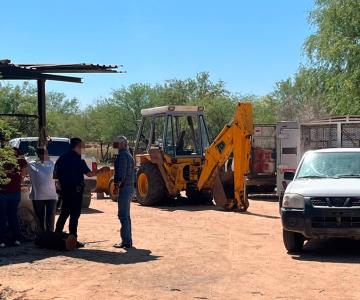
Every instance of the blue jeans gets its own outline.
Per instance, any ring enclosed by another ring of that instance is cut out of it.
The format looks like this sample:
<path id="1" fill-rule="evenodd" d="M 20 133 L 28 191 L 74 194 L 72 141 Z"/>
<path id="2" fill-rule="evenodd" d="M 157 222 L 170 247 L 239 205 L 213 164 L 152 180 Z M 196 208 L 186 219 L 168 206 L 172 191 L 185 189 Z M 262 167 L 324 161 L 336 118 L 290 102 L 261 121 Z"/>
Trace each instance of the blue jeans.
<path id="1" fill-rule="evenodd" d="M 124 186 L 119 189 L 118 202 L 118 217 L 121 223 L 120 236 L 123 244 L 132 246 L 132 233 L 131 228 L 130 207 L 131 199 L 134 192 L 134 187 L 132 186 Z"/>
<path id="2" fill-rule="evenodd" d="M 5 238 L 7 230 L 7 224 L 8 224 L 12 232 L 14 240 L 18 240 L 21 238 L 20 227 L 18 218 L 17 214 L 17 210 L 21 199 L 21 195 L 20 191 L 15 193 L 0 193 L 0 243 L 5 242 Z"/>

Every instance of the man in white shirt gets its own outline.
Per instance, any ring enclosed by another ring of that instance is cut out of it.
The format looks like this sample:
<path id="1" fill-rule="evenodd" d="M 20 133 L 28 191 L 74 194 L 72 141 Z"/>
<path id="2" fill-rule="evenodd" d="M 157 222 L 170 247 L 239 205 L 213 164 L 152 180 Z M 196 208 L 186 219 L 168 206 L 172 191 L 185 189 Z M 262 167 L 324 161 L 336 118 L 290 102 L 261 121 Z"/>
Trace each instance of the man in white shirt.
<path id="1" fill-rule="evenodd" d="M 55 181 L 53 178 L 54 162 L 50 161 L 47 150 L 43 148 L 38 148 L 36 151 L 39 159 L 29 162 L 28 165 L 28 172 L 31 180 L 32 186 L 29 198 L 32 200 L 35 213 L 39 220 L 40 221 L 41 229 L 45 231 L 54 231 L 54 223 L 55 219 L 56 203 L 58 196 L 56 192 Z"/>

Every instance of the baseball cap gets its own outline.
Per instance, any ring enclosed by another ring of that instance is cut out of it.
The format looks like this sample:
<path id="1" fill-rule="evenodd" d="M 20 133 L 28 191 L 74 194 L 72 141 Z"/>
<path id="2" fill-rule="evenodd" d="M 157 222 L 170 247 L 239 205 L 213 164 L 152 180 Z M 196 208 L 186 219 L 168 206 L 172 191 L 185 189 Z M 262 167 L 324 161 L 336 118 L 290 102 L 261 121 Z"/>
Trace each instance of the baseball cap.
<path id="1" fill-rule="evenodd" d="M 128 140 L 125 136 L 121 135 L 120 137 L 119 135 L 117 139 L 118 143 L 125 144 L 127 145 L 128 144 Z"/>

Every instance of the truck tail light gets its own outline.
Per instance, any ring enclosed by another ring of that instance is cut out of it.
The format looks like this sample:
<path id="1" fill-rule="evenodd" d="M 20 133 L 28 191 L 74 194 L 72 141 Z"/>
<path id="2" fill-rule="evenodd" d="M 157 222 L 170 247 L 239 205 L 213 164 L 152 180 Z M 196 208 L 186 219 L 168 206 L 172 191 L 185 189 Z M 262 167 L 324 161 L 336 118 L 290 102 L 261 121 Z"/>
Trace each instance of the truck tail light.
<path id="1" fill-rule="evenodd" d="M 94 171 L 92 172 L 97 171 L 97 166 L 98 168 L 97 163 L 98 162 L 92 162 L 92 171 Z"/>

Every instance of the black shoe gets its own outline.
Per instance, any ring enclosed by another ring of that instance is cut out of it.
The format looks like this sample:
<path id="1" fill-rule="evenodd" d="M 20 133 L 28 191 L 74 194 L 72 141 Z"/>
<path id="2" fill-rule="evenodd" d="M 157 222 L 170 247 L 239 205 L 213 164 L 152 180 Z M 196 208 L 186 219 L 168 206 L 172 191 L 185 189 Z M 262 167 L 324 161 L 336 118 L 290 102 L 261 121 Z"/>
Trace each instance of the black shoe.
<path id="1" fill-rule="evenodd" d="M 76 248 L 84 248 L 85 247 L 85 243 L 77 241 L 76 246 Z"/>
<path id="2" fill-rule="evenodd" d="M 114 244 L 113 247 L 116 248 L 120 248 L 127 249 L 132 248 L 132 245 L 130 244 L 126 244 L 123 243 L 119 244 Z"/>

